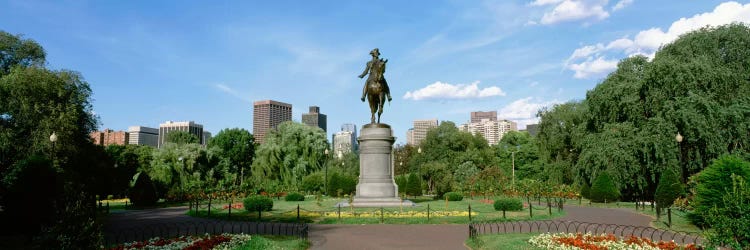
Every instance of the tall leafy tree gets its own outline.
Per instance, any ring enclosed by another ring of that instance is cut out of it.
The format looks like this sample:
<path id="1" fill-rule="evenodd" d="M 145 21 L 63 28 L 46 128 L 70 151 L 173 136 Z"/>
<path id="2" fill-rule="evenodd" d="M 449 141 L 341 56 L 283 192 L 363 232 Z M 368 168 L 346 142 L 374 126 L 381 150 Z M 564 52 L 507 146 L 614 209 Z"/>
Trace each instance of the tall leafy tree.
<path id="1" fill-rule="evenodd" d="M 91 89 L 80 74 L 67 70 L 50 70 L 43 67 L 45 57 L 44 50 L 35 42 L 0 31 L 0 175 L 4 179 L 0 184 L 0 206 L 16 205 L 25 206 L 32 205 L 22 203 L 7 195 L 5 190 L 12 190 L 16 188 L 16 184 L 39 181 L 22 174 L 28 172 L 24 169 L 39 164 L 20 164 L 37 156 L 43 156 L 52 159 L 49 163 L 56 174 L 55 179 L 60 181 L 41 189 L 32 189 L 42 197 L 50 197 L 57 205 L 56 209 L 51 209 L 33 216 L 51 216 L 55 221 L 54 225 L 45 223 L 35 225 L 37 229 L 47 228 L 40 233 L 43 237 L 35 242 L 48 247 L 72 247 L 71 242 L 62 239 L 80 240 L 79 248 L 98 248 L 101 239 L 98 227 L 94 220 L 94 191 L 98 188 L 97 179 L 102 162 L 98 158 L 104 154 L 92 145 L 88 134 L 96 128 L 97 120 L 92 114 L 91 98 Z M 9 225 L 28 223 L 31 219 L 21 214 L 4 214 L 2 224 Z M 49 139 L 53 131 L 58 137 L 54 148 Z M 77 231 L 66 230 L 77 227 Z M 30 236 L 39 232 L 31 232 Z M 42 194 L 54 194 L 50 196 Z"/>
<path id="2" fill-rule="evenodd" d="M 265 180 L 279 180 L 284 188 L 289 189 L 298 189 L 303 177 L 322 168 L 325 161 L 325 157 L 324 152 L 328 145 L 325 133 L 320 128 L 316 128 L 295 122 L 284 122 L 279 125 L 276 130 L 272 131 L 266 135 L 264 143 L 257 148 L 255 157 L 252 166 L 253 178 L 257 184 Z"/>
<path id="3" fill-rule="evenodd" d="M 233 173 L 238 176 L 236 183 L 237 185 L 241 185 L 245 177 L 251 173 L 250 169 L 253 160 L 255 147 L 253 135 L 247 130 L 239 128 L 221 130 L 215 137 L 213 137 L 209 145 L 211 147 L 216 147 L 221 150 L 218 153 L 229 161 L 230 168 Z"/>

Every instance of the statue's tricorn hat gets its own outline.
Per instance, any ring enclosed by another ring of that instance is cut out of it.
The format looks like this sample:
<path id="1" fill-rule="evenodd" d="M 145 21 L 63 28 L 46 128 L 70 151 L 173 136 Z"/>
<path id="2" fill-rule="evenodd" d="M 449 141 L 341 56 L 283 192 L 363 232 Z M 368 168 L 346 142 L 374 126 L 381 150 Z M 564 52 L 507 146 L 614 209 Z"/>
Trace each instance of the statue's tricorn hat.
<path id="1" fill-rule="evenodd" d="M 372 55 L 378 54 L 375 56 L 379 56 L 380 55 L 379 50 L 378 48 L 374 48 L 370 53 Z"/>

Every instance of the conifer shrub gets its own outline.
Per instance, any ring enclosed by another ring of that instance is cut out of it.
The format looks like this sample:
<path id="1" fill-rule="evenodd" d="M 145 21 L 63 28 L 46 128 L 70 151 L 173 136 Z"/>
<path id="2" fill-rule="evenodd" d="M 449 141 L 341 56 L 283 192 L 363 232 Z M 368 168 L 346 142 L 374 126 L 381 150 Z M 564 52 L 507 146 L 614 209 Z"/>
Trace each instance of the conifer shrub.
<path id="1" fill-rule="evenodd" d="M 421 179 L 418 175 L 414 174 L 410 174 L 408 178 L 407 183 L 406 193 L 407 195 L 416 196 L 422 196 Z"/>
<path id="2" fill-rule="evenodd" d="M 662 209 L 670 207 L 674 202 L 676 198 L 682 194 L 683 188 L 679 179 L 676 173 L 672 169 L 668 169 L 663 171 L 660 177 L 654 197 L 656 202 L 657 212 L 657 218 L 661 213 Z"/>
<path id="3" fill-rule="evenodd" d="M 603 172 L 598 175 L 593 184 L 590 191 L 589 198 L 590 199 L 595 202 L 612 202 L 618 200 L 621 194 L 611 178 L 607 172 Z"/>
<path id="4" fill-rule="evenodd" d="M 137 174 L 135 182 L 129 193 L 129 198 L 134 206 L 151 206 L 155 205 L 158 200 L 158 196 L 154 184 L 149 175 L 144 172 L 140 172 L 142 173 Z"/>

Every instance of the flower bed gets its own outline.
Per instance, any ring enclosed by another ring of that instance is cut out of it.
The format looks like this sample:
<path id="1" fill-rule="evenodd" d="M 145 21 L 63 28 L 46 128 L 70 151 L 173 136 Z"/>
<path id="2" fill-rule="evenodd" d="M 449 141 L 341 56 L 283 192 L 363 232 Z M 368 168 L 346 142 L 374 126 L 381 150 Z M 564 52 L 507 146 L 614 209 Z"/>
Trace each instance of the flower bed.
<path id="1" fill-rule="evenodd" d="M 126 243 L 109 249 L 114 250 L 124 250 L 135 249 L 164 250 L 179 249 L 183 250 L 206 249 L 233 249 L 243 244 L 251 239 L 251 235 L 239 234 L 223 234 L 221 235 L 187 236 L 182 236 L 177 238 L 165 239 L 157 237 L 146 241 Z"/>
<path id="2" fill-rule="evenodd" d="M 427 217 L 427 211 L 415 211 L 393 212 L 385 211 L 382 216 L 385 218 L 402 218 L 423 217 Z M 341 218 L 381 218 L 381 212 L 379 211 L 357 212 L 353 213 L 350 211 L 346 211 L 342 210 L 340 214 Z M 339 217 L 339 213 L 336 211 L 321 212 L 315 211 L 300 211 L 300 216 L 307 217 L 320 217 L 335 218 Z M 447 217 L 464 217 L 468 216 L 468 211 L 431 211 L 429 216 L 434 217 L 438 216 Z M 285 213 L 290 216 L 296 215 L 296 210 Z M 472 212 L 472 216 L 477 216 L 478 212 Z"/>
<path id="3" fill-rule="evenodd" d="M 688 249 L 686 250 L 700 249 L 693 244 L 683 245 L 679 245 L 672 241 L 668 242 L 658 241 L 660 242 L 654 242 L 648 239 L 631 236 L 624 239 L 619 239 L 615 236 L 611 234 L 592 235 L 588 234 L 557 233 L 553 234 L 549 233 L 545 233 L 533 237 L 528 241 L 534 246 L 547 249 L 564 250 L 575 249 L 598 250 L 607 249 L 660 250 L 667 250 Z"/>

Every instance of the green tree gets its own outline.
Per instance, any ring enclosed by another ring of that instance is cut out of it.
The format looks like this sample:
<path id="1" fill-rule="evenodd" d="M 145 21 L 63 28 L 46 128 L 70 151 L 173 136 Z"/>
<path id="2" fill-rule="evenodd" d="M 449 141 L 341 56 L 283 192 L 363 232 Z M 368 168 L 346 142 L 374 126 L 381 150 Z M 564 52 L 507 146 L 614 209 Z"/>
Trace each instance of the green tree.
<path id="1" fill-rule="evenodd" d="M 500 198 L 494 202 L 493 206 L 496 211 L 502 211 L 503 213 L 503 218 L 506 218 L 506 211 L 519 211 L 523 209 L 523 206 L 522 201 L 516 198 Z"/>
<path id="2" fill-rule="evenodd" d="M 406 189 L 406 194 L 414 197 L 423 195 L 422 194 L 422 188 L 421 179 L 418 175 L 414 174 L 410 174 L 407 180 Z"/>
<path id="3" fill-rule="evenodd" d="M 681 183 L 677 174 L 673 171 L 669 169 L 665 169 L 662 173 L 656 190 L 655 197 L 657 212 L 657 220 L 664 208 L 669 208 L 674 202 L 676 198 L 680 196 L 683 190 Z"/>
<path id="4" fill-rule="evenodd" d="M 221 150 L 219 154 L 224 158 L 228 159 L 231 172 L 238 176 L 236 184 L 241 185 L 246 173 L 249 174 L 253 159 L 254 153 L 254 137 L 249 131 L 239 128 L 234 128 L 232 129 L 224 129 L 214 136 L 209 144 L 210 147 L 217 147 Z"/>
<path id="5" fill-rule="evenodd" d="M 94 192 L 100 188 L 105 176 L 101 176 L 103 165 L 102 161 L 95 158 L 104 155 L 90 143 L 89 133 L 96 128 L 97 120 L 92 114 L 91 98 L 91 89 L 80 74 L 67 70 L 50 70 L 43 68 L 44 60 L 44 50 L 35 42 L 0 31 L 0 176 L 20 182 L 36 183 L 39 178 L 20 175 L 13 175 L 28 172 L 22 169 L 33 165 L 17 164 L 33 155 L 50 156 L 53 168 L 58 174 L 58 178 L 63 184 L 55 187 L 54 196 L 57 206 L 50 214 L 35 214 L 34 216 L 50 216 L 55 223 L 38 222 L 42 224 L 29 226 L 48 229 L 38 234 L 32 232 L 26 236 L 37 236 L 50 240 L 39 240 L 44 248 L 67 246 L 69 240 L 81 242 L 80 248 L 99 248 L 101 240 L 98 224 L 94 222 Z M 29 223 L 38 220 L 19 214 L 5 213 L 0 220 L 3 225 L 16 225 Z M 0 206 L 5 207 L 22 201 L 10 199 L 5 193 L 11 186 L 5 180 L 0 186 Z M 53 148 L 49 140 L 50 136 L 54 131 L 58 139 Z M 76 228 L 76 231 L 64 230 L 68 228 Z"/>
<path id="6" fill-rule="evenodd" d="M 303 177 L 311 173 L 322 169 L 325 159 L 324 151 L 328 146 L 325 134 L 322 129 L 308 126 L 297 122 L 284 122 L 279 125 L 276 130 L 272 131 L 265 136 L 264 143 L 257 148 L 255 157 L 252 166 L 252 173 L 255 181 L 259 182 L 266 179 L 279 180 L 284 188 L 292 190 L 298 189 Z"/>
<path id="7" fill-rule="evenodd" d="M 306 176 L 302 179 L 301 189 L 306 192 L 313 193 L 319 192 L 323 191 L 324 187 L 324 173 L 319 171 Z"/>
<path id="8" fill-rule="evenodd" d="M 597 177 L 594 182 L 591 188 L 590 193 L 590 199 L 595 202 L 610 202 L 615 201 L 620 197 L 620 193 L 617 187 L 607 172 L 601 172 Z"/>
<path id="9" fill-rule="evenodd" d="M 134 183 L 131 190 L 129 194 L 129 198 L 132 203 L 136 206 L 151 206 L 155 205 L 159 198 L 154 185 L 151 179 L 147 173 L 142 172 L 135 175 L 133 179 Z"/>
<path id="10" fill-rule="evenodd" d="M 584 182 L 581 188 L 580 192 L 581 196 L 588 199 L 589 197 L 590 199 L 590 189 L 591 189 L 588 183 Z"/>
<path id="11" fill-rule="evenodd" d="M 44 66 L 46 54 L 41 45 L 30 39 L 23 39 L 21 35 L 13 35 L 0 30 L 0 77 L 9 73 L 10 69 L 15 66 L 28 67 L 33 65 L 38 66 Z"/>
<path id="12" fill-rule="evenodd" d="M 194 134 L 185 131 L 181 131 L 177 130 L 175 131 L 171 131 L 166 134 L 166 136 L 165 141 L 170 143 L 181 144 L 195 144 L 199 143 L 199 138 Z"/>
<path id="13" fill-rule="evenodd" d="M 696 188 L 696 193 L 693 205 L 694 209 L 691 218 L 694 224 L 703 225 L 706 217 L 711 209 L 715 207 L 722 208 L 724 195 L 732 189 L 733 182 L 732 175 L 735 175 L 746 180 L 750 179 L 750 163 L 737 156 L 731 155 L 726 155 L 717 159 L 708 167 L 699 173 L 697 177 L 698 184 Z"/>

